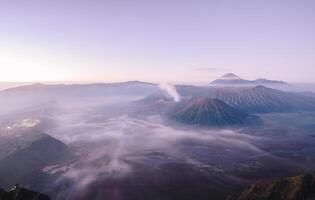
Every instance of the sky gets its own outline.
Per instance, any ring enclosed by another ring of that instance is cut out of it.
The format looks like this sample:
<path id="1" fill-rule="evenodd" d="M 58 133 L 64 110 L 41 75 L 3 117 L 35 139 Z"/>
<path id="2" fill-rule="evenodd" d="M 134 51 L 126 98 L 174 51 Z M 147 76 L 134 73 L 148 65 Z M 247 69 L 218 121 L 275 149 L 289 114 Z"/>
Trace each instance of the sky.
<path id="1" fill-rule="evenodd" d="M 0 0 L 0 82 L 56 81 L 77 82 L 114 82 L 132 80 L 138 80 L 156 82 L 209 82 L 227 72 L 232 72 L 246 79 L 266 78 L 294 82 L 315 82 L 315 1 L 311 0 L 207 0 L 93 0 L 86 1 L 75 0 Z"/>

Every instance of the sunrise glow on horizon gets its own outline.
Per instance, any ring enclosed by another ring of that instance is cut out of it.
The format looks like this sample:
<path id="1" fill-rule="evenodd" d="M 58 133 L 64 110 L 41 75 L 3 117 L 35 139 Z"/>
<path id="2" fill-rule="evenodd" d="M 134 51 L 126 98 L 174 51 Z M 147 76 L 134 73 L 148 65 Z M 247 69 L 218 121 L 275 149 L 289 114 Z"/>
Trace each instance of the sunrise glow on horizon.
<path id="1" fill-rule="evenodd" d="M 0 1 L 0 69 L 0 82 L 72 81 L 77 82 L 115 82 L 131 80 L 139 80 L 157 82 L 169 81 L 174 82 L 208 82 L 225 73 L 233 72 L 247 79 L 266 78 L 291 82 L 315 82 L 314 76 L 315 72 L 315 50 L 314 1 L 240 1 L 236 2 L 232 1 L 160 1 L 156 2 L 140 1 L 93 1 L 88 3 L 84 1 L 37 1 L 33 0 L 25 2 L 15 1 Z"/>

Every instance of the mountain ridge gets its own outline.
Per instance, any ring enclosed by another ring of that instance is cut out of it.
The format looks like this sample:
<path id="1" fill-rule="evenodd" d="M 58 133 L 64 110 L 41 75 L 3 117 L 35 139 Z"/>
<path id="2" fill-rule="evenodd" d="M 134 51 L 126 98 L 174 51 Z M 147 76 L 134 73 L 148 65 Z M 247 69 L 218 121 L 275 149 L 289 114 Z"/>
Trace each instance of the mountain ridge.
<path id="1" fill-rule="evenodd" d="M 194 124 L 204 126 L 214 126 L 237 125 L 244 125 L 254 121 L 255 117 L 234 108 L 228 105 L 222 101 L 218 99 L 214 99 L 207 97 L 200 97 L 196 98 L 193 98 L 187 101 L 180 104 L 173 110 L 171 114 L 172 118 L 179 122 L 189 124 Z"/>
<path id="2" fill-rule="evenodd" d="M 260 85 L 252 87 L 223 87 L 205 86 L 201 87 L 195 86 L 189 86 L 181 85 L 176 87 L 180 95 L 184 97 L 197 97 L 204 96 L 219 99 L 231 106 L 248 113 L 275 113 L 279 112 L 281 113 L 290 112 L 311 111 L 315 111 L 315 97 L 307 96 L 295 93 L 287 92 L 270 88 Z"/>
<path id="3" fill-rule="evenodd" d="M 260 78 L 253 80 L 247 80 L 242 78 L 238 76 L 233 73 L 228 73 L 226 74 L 225 74 L 219 78 L 211 82 L 210 83 L 210 84 L 227 85 L 243 85 L 241 84 L 247 85 L 251 85 L 264 84 L 268 85 L 269 84 L 289 84 L 285 82 L 277 80 L 272 80 L 261 78 Z"/>
<path id="4" fill-rule="evenodd" d="M 3 200 L 50 200 L 50 198 L 46 195 L 39 192 L 33 191 L 16 185 L 13 187 L 8 191 L 6 191 L 0 188 L 0 199 Z"/>
<path id="5" fill-rule="evenodd" d="M 244 191 L 241 194 L 236 200 L 305 200 L 315 200 L 315 174 L 303 174 L 295 176 L 292 177 L 268 179 L 260 181 L 254 184 Z"/>

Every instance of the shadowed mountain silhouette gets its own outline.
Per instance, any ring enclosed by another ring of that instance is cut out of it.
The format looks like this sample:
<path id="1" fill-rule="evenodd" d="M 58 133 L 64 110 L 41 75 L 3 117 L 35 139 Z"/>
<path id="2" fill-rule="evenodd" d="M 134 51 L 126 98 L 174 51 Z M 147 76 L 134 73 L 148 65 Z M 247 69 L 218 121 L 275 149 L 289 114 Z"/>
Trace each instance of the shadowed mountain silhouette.
<path id="1" fill-rule="evenodd" d="M 32 191 L 22 187 L 16 185 L 8 191 L 6 191 L 0 188 L 0 200 L 50 200 L 50 199 L 47 195 L 39 193 L 39 192 Z"/>
<path id="2" fill-rule="evenodd" d="M 243 79 L 236 75 L 232 73 L 229 73 L 225 74 L 221 77 L 211 82 L 210 84 L 224 84 L 222 85 L 229 84 L 231 85 L 236 84 L 234 85 L 241 84 L 252 84 L 256 85 L 263 84 L 287 84 L 287 83 L 283 81 L 273 80 L 264 79 L 262 78 L 254 80 L 249 80 Z"/>
<path id="3" fill-rule="evenodd" d="M 260 181 L 253 185 L 248 189 L 243 192 L 237 200 L 315 200 L 315 174 L 303 174 L 296 176 L 291 177 L 276 179 L 272 179 Z"/>

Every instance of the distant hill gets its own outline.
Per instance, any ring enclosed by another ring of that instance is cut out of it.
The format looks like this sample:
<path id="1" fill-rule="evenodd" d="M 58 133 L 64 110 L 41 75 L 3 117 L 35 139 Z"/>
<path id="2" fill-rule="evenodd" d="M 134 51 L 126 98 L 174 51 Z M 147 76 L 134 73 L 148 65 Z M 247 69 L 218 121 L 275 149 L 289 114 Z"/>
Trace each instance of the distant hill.
<path id="1" fill-rule="evenodd" d="M 283 81 L 273 80 L 264 79 L 260 78 L 261 79 L 257 79 L 252 81 L 251 82 L 258 85 L 271 84 L 289 84 Z"/>
<path id="2" fill-rule="evenodd" d="M 138 94 L 147 94 L 160 88 L 157 84 L 138 81 L 126 81 L 128 82 L 108 83 L 102 83 L 80 84 L 43 84 L 39 83 L 11 88 L 1 91 L 0 92 L 0 97 L 5 96 L 24 95 L 28 96 L 29 95 L 33 95 L 37 96 L 48 95 L 52 97 L 56 97 L 56 95 L 71 96 L 75 96 L 92 95 L 96 96 L 105 95 L 117 95 L 115 94 L 122 95 L 133 94 L 137 95 Z"/>
<path id="3" fill-rule="evenodd" d="M 210 84 L 227 85 L 266 85 L 273 84 L 271 85 L 278 84 L 287 84 L 287 83 L 283 81 L 273 80 L 264 79 L 248 80 L 243 79 L 236 75 L 232 73 L 227 73 L 221 77 L 211 82 Z"/>
<path id="4" fill-rule="evenodd" d="M 50 200 L 50 199 L 47 195 L 27 189 L 22 187 L 16 186 L 15 186 L 8 191 L 6 191 L 0 188 L 0 199 L 3 200 Z"/>
<path id="5" fill-rule="evenodd" d="M 243 192 L 237 200 L 315 200 L 315 174 L 304 174 L 298 176 L 276 179 L 270 179 L 261 181 L 253 185 L 248 189 Z"/>
<path id="6" fill-rule="evenodd" d="M 263 86 L 245 87 L 206 87 L 184 86 L 177 86 L 178 93 L 183 96 L 193 97 L 204 96 L 219 99 L 231 106 L 243 111 L 250 113 L 266 113 L 287 112 L 310 111 L 315 111 L 315 98 L 310 96 L 300 95 L 295 93 L 285 92 L 279 90 L 268 88 Z"/>
<path id="7" fill-rule="evenodd" d="M 101 100 L 106 101 L 106 97 L 111 97 L 116 98 L 121 101 L 127 101 L 134 98 L 147 96 L 161 90 L 157 84 L 135 81 L 127 81 L 129 82 L 111 83 L 76 84 L 56 84 L 52 85 L 48 84 L 39 84 L 41 83 L 11 88 L 6 90 L 0 91 L 0 115 L 16 113 L 28 109 L 33 109 L 43 104 L 48 105 L 44 107 L 51 107 L 50 102 L 59 102 L 63 103 L 75 100 L 76 101 L 82 101 L 83 103 L 96 100 Z"/>
<path id="8" fill-rule="evenodd" d="M 142 111 L 141 112 L 142 114 L 163 113 L 167 112 L 177 103 L 175 102 L 174 102 L 173 98 L 170 97 L 163 92 L 161 90 L 161 92 L 154 94 L 148 96 L 141 99 L 135 101 L 130 104 L 130 106 L 136 108 L 136 112 Z"/>
<path id="9" fill-rule="evenodd" d="M 228 105 L 222 101 L 217 99 L 212 99 L 208 97 L 197 97 L 199 98 L 194 98 L 177 106 L 172 112 L 171 115 L 176 121 L 188 124 L 193 124 L 205 126 L 213 126 L 236 125 L 243 125 L 255 122 L 259 119 L 246 113 L 238 110 Z"/>

